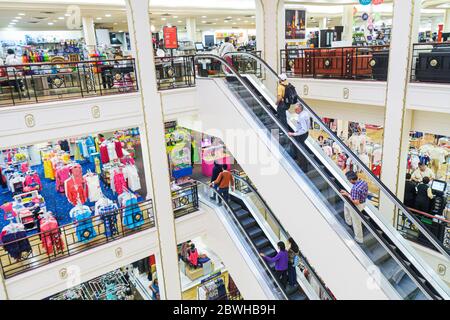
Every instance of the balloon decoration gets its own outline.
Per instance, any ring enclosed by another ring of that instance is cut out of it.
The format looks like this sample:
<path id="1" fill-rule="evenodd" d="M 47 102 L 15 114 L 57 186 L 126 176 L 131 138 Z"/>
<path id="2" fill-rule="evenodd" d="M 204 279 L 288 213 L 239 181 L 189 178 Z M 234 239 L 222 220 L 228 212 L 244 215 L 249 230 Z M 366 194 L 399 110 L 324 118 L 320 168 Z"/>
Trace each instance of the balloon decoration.
<path id="1" fill-rule="evenodd" d="M 356 7 L 353 7 L 353 17 L 358 11 Z"/>
<path id="2" fill-rule="evenodd" d="M 367 5 L 371 4 L 372 0 L 359 0 L 359 3 L 362 5 Z"/>
<path id="3" fill-rule="evenodd" d="M 366 12 L 364 12 L 361 17 L 363 21 L 364 19 L 364 21 L 368 20 L 369 16 Z"/>
<path id="4" fill-rule="evenodd" d="M 385 1 L 383 0 L 372 0 L 372 4 L 374 5 L 378 5 L 383 3 Z"/>

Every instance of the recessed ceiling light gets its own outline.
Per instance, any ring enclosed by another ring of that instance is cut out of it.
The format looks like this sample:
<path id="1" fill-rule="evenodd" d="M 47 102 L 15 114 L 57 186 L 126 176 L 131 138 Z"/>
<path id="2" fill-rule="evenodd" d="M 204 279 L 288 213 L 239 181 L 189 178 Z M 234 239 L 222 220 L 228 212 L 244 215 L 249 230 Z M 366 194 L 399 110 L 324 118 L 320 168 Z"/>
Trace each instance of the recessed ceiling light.
<path id="1" fill-rule="evenodd" d="M 163 17 L 164 18 L 161 18 L 162 21 L 166 21 L 167 19 Z"/>
<path id="2" fill-rule="evenodd" d="M 207 18 L 207 16 L 202 16 L 202 18 Z"/>
<path id="3" fill-rule="evenodd" d="M 15 19 L 19 19 L 19 20 L 23 18 L 19 16 L 17 17 L 15 17 Z"/>
<path id="4" fill-rule="evenodd" d="M 117 25 L 119 23 L 115 22 L 114 25 Z"/>
<path id="5" fill-rule="evenodd" d="M 236 25 L 236 22 L 231 23 L 234 25 Z"/>
<path id="6" fill-rule="evenodd" d="M 122 30 L 117 31 L 120 33 L 121 33 L 124 31 Z"/>
<path id="7" fill-rule="evenodd" d="M 247 23 L 250 21 L 246 20 L 243 22 Z"/>
<path id="8" fill-rule="evenodd" d="M 178 20 L 178 23 L 182 23 L 183 21 L 182 20 Z"/>
<path id="9" fill-rule="evenodd" d="M 48 22 L 48 25 L 53 25 L 55 23 L 52 22 Z"/>
<path id="10" fill-rule="evenodd" d="M 177 16 L 173 16 L 174 19 L 175 17 L 175 19 L 179 17 Z"/>
<path id="11" fill-rule="evenodd" d="M 64 20 L 66 18 L 62 17 L 58 17 L 59 20 Z"/>
<path id="12" fill-rule="evenodd" d="M 18 20 L 14 19 L 13 18 L 12 22 L 18 22 Z"/>
<path id="13" fill-rule="evenodd" d="M 217 19 L 216 17 L 215 21 L 219 21 L 218 17 Z"/>
<path id="14" fill-rule="evenodd" d="M 213 23 L 213 25 L 217 25 L 217 23 Z"/>
<path id="15" fill-rule="evenodd" d="M 96 20 L 102 20 L 102 17 L 97 17 Z"/>
<path id="16" fill-rule="evenodd" d="M 232 19 L 232 17 L 230 16 L 228 16 L 227 19 Z"/>
<path id="17" fill-rule="evenodd" d="M 206 23 L 206 21 L 202 21 L 202 23 Z"/>
<path id="18" fill-rule="evenodd" d="M 241 19 L 242 18 L 237 18 L 237 21 L 240 21 Z"/>
<path id="19" fill-rule="evenodd" d="M 105 17 L 111 17 L 111 14 L 105 14 Z"/>
<path id="20" fill-rule="evenodd" d="M 67 13 L 65 14 L 64 15 L 64 16 L 69 17 L 72 15 L 68 13 Z"/>
<path id="21" fill-rule="evenodd" d="M 255 19 L 255 16 L 250 17 L 253 19 Z"/>
<path id="22" fill-rule="evenodd" d="M 25 13 L 18 13 L 19 16 L 25 16 Z"/>

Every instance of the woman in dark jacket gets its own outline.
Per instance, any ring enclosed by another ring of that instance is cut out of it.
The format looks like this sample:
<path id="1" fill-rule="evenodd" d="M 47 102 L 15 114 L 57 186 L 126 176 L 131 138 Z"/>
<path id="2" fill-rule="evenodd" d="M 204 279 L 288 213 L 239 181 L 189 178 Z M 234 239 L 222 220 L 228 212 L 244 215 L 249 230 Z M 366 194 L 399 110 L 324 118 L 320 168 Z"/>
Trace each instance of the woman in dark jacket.
<path id="1" fill-rule="evenodd" d="M 416 209 L 424 212 L 429 213 L 431 202 L 434 196 L 431 189 L 429 185 L 430 180 L 428 177 L 424 177 L 421 183 L 418 184 L 416 188 L 417 192 L 417 195 L 415 201 L 415 207 Z"/>
<path id="2" fill-rule="evenodd" d="M 210 182 L 211 187 L 217 191 L 218 189 L 218 185 L 217 185 L 213 182 L 218 178 L 219 174 L 223 171 L 223 166 L 214 161 L 214 165 Z M 216 192 L 213 192 L 213 196 L 209 197 L 213 200 L 216 200 Z"/>

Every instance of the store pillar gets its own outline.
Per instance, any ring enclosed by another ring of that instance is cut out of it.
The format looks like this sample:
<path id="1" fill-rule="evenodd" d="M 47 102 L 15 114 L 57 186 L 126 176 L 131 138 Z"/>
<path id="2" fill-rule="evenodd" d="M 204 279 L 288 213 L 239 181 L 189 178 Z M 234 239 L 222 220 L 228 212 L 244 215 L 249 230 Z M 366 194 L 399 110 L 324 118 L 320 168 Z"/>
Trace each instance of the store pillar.
<path id="1" fill-rule="evenodd" d="M 446 9 L 445 11 L 444 20 L 444 31 L 446 32 L 450 32 L 450 9 Z"/>
<path id="2" fill-rule="evenodd" d="M 343 32 L 342 36 L 342 40 L 348 42 L 348 45 L 352 46 L 353 36 L 353 6 L 349 5 L 345 6 L 344 7 L 344 8 L 342 20 Z"/>
<path id="3" fill-rule="evenodd" d="M 407 87 L 410 75 L 410 66 L 412 45 L 414 41 L 412 37 L 405 37 L 405 34 L 410 34 L 414 29 L 415 15 L 420 14 L 419 0 L 406 0 L 395 2 L 393 6 L 393 25 L 391 43 L 389 57 L 390 57 L 387 83 L 385 116 L 381 179 L 383 182 L 393 193 L 398 194 L 399 190 L 399 181 L 405 181 L 399 175 L 406 164 L 406 157 L 402 158 L 402 150 L 407 139 L 408 129 L 405 125 L 407 121 L 406 101 Z M 387 221 L 395 222 L 395 209 L 391 201 L 382 194 L 380 194 L 380 211 L 384 214 Z"/>
<path id="4" fill-rule="evenodd" d="M 284 21 L 285 17 L 284 10 L 284 0 L 255 0 L 256 6 L 256 21 L 257 43 L 257 50 L 262 50 L 262 56 L 269 65 L 278 73 L 280 69 L 279 63 L 280 57 L 280 50 L 285 48 L 284 31 Z"/>
<path id="5" fill-rule="evenodd" d="M 187 36 L 188 40 L 192 41 L 195 43 L 197 40 L 196 18 L 187 18 L 186 21 L 186 26 Z"/>
<path id="6" fill-rule="evenodd" d="M 82 22 L 83 32 L 85 40 L 86 46 L 89 52 L 93 52 L 95 50 L 96 44 L 96 39 L 94 21 L 93 17 L 82 17 Z"/>
<path id="7" fill-rule="evenodd" d="M 149 161 L 152 185 L 153 200 L 156 224 L 159 237 L 159 246 L 161 257 L 161 267 L 163 278 L 160 285 L 165 293 L 166 299 L 181 299 L 181 287 L 179 275 L 175 226 L 171 197 L 169 173 L 164 132 L 164 121 L 160 95 L 157 89 L 153 47 L 151 37 L 151 26 L 149 18 L 149 1 L 137 0 L 126 0 L 129 31 L 137 65 L 137 73 L 141 89 L 141 96 L 147 137 L 147 150 L 149 154 Z"/>

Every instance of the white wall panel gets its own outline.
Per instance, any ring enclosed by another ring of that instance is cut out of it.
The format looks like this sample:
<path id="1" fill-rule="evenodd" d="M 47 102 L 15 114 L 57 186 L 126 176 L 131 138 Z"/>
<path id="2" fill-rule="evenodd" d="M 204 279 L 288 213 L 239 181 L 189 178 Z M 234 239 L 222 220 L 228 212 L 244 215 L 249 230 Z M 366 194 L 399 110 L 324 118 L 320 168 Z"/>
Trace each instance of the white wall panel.
<path id="1" fill-rule="evenodd" d="M 195 100 L 196 94 L 196 88 L 184 88 L 180 89 L 160 91 L 165 121 L 176 120 L 180 116 L 186 116 L 192 114 L 196 114 L 198 111 L 198 107 Z M 214 101 L 211 102 L 214 103 Z"/>
<path id="2" fill-rule="evenodd" d="M 408 109 L 420 110 L 424 111 L 444 113 L 450 114 L 450 85 L 446 84 L 420 83 L 410 83 L 408 87 L 406 104 Z M 449 128 L 450 127 L 450 123 L 448 123 Z"/>
<path id="3" fill-rule="evenodd" d="M 417 131 L 428 133 L 450 136 L 450 113 L 441 113 L 435 112 L 423 111 L 413 110 L 412 126 L 412 130 Z"/>

